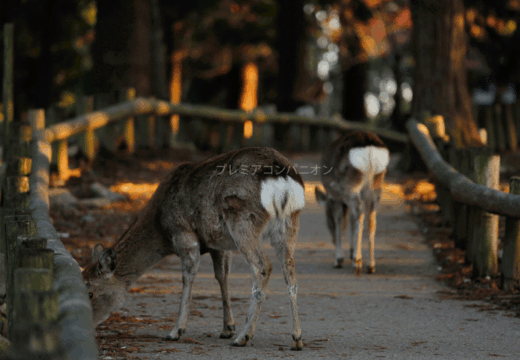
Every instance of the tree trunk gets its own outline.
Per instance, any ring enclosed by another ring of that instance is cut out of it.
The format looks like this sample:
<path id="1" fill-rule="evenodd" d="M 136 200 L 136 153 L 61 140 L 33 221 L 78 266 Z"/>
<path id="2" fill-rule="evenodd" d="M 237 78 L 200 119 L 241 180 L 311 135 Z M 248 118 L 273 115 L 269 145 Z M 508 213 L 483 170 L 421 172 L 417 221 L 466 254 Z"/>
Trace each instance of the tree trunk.
<path id="1" fill-rule="evenodd" d="M 278 0 L 277 27 L 278 72 L 278 85 L 277 108 L 279 112 L 293 112 L 299 105 L 294 98 L 296 83 L 298 79 L 298 72 L 302 54 L 300 44 L 303 40 L 305 20 L 303 9 L 303 0 Z"/>
<path id="2" fill-rule="evenodd" d="M 303 0 L 278 0 L 277 23 L 277 40 L 278 62 L 277 107 L 277 112 L 294 112 L 300 104 L 295 98 L 295 92 L 298 79 L 298 71 L 301 67 L 299 65 L 302 60 L 301 45 L 305 32 L 305 19 L 303 9 L 304 4 Z M 289 131 L 289 124 L 276 124 L 274 127 L 274 143 L 275 147 L 279 147 L 283 146 Z"/>
<path id="3" fill-rule="evenodd" d="M 112 0 L 110 1 L 97 1 L 97 11 L 96 40 L 92 49 L 94 61 L 93 92 L 98 93 L 106 93 L 126 87 L 135 87 L 137 96 L 149 96 L 151 92 L 151 81 L 150 10 L 150 2 L 146 0 Z"/>
<path id="4" fill-rule="evenodd" d="M 474 118 L 471 109 L 471 100 L 467 87 L 467 75 L 464 63 L 466 55 L 466 42 L 464 26 L 465 21 L 463 0 L 449 0 L 440 2 L 435 0 L 417 0 L 410 3 L 414 26 L 413 39 L 413 49 L 415 64 L 412 112 L 412 116 L 419 119 L 426 113 L 444 115 L 447 131 L 457 147 L 478 146 L 482 145 Z"/>
<path id="5" fill-rule="evenodd" d="M 161 20 L 159 0 L 151 0 L 151 43 L 153 67 L 152 68 L 152 82 L 153 86 L 152 91 L 153 95 L 161 99 L 168 99 L 168 93 L 166 69 L 166 52 L 165 54 L 166 47 L 163 38 L 164 31 L 163 28 L 163 24 Z"/>
<path id="6" fill-rule="evenodd" d="M 395 52 L 394 56 L 393 71 L 396 84 L 396 92 L 394 96 L 395 105 L 391 115 L 390 120 L 392 125 L 392 129 L 403 132 L 406 132 L 405 123 L 405 119 L 403 115 L 402 108 L 403 98 L 402 94 L 402 90 L 403 78 L 400 69 L 400 65 L 402 57 L 398 50 L 394 50 Z"/>
<path id="7" fill-rule="evenodd" d="M 47 0 L 42 2 L 43 12 L 41 17 L 40 38 L 40 46 L 41 50 L 39 55 L 37 77 L 36 81 L 38 84 L 37 98 L 35 100 L 35 106 L 38 108 L 42 108 L 47 109 L 50 105 L 53 86 L 52 82 L 53 72 L 53 57 L 51 53 L 51 46 L 54 41 L 56 23 L 60 20 L 57 14 L 59 7 L 54 0 Z"/>
<path id="8" fill-rule="evenodd" d="M 369 64 L 366 62 L 362 62 L 353 65 L 343 72 L 342 113 L 343 118 L 350 121 L 366 121 L 367 118 L 364 100 L 364 95 L 367 90 L 368 72 Z"/>

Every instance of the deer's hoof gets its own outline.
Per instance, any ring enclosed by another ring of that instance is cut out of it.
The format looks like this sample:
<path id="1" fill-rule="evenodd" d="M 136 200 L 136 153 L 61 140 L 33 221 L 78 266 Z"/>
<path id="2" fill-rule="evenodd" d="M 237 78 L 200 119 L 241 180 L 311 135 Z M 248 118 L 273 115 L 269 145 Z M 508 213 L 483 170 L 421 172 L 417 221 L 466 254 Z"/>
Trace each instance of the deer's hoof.
<path id="1" fill-rule="evenodd" d="M 250 336 L 246 334 L 245 336 L 239 336 L 232 344 L 232 346 L 238 347 L 242 347 L 245 346 L 252 337 L 252 335 L 250 338 Z"/>
<path id="2" fill-rule="evenodd" d="M 164 339 L 166 341 L 175 341 L 179 340 L 182 335 L 185 331 L 185 329 L 178 329 L 177 332 L 173 332 L 167 335 Z"/>
<path id="3" fill-rule="evenodd" d="M 294 351 L 301 351 L 303 348 L 303 344 L 301 334 L 297 339 L 293 334 L 293 339 L 290 349 Z"/>
<path id="4" fill-rule="evenodd" d="M 344 262 L 344 258 L 340 257 L 342 258 L 337 258 L 335 261 L 334 268 L 342 268 L 343 262 Z"/>
<path id="5" fill-rule="evenodd" d="M 367 273 L 370 274 L 374 274 L 375 272 L 375 266 L 373 266 L 369 265 L 368 267 L 367 265 Z"/>
<path id="6" fill-rule="evenodd" d="M 354 266 L 355 264 L 355 273 L 356 275 L 360 275 L 362 271 L 362 260 L 356 260 Z"/>
<path id="7" fill-rule="evenodd" d="M 234 333 L 235 329 L 235 324 L 231 324 L 233 325 L 227 325 L 220 335 L 220 338 L 223 339 L 228 339 L 232 337 Z"/>

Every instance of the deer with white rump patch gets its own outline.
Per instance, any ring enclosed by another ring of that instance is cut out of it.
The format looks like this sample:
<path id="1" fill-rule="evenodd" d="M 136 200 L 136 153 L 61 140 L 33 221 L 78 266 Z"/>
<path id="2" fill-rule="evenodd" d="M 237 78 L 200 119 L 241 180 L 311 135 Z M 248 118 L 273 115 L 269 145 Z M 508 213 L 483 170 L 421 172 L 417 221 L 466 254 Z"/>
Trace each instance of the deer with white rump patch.
<path id="1" fill-rule="evenodd" d="M 329 146 L 324 152 L 322 158 L 322 167 L 331 171 L 322 173 L 322 181 L 326 194 L 315 187 L 316 200 L 325 207 L 328 227 L 331 233 L 336 249 L 335 267 L 341 267 L 344 261 L 342 247 L 342 237 L 347 226 L 347 217 L 350 224 L 351 245 L 350 250 L 350 255 L 356 270 L 356 274 L 360 274 L 362 267 L 362 254 L 361 250 L 363 227 L 366 212 L 368 214 L 370 258 L 367 273 L 375 273 L 374 245 L 376 226 L 376 212 L 380 201 L 386 169 L 389 162 L 389 151 L 382 141 L 374 133 L 358 131 L 350 131 L 343 135 Z"/>
<path id="2" fill-rule="evenodd" d="M 181 258 L 183 287 L 177 322 L 165 340 L 178 340 L 185 331 L 190 298 L 194 279 L 197 273 L 201 254 L 209 252 L 213 261 L 215 276 L 219 283 L 223 302 L 224 322 L 221 338 L 232 338 L 235 328 L 228 291 L 228 275 L 230 271 L 232 250 L 237 250 L 243 255 L 251 267 L 253 278 L 252 294 L 244 327 L 232 344 L 236 346 L 244 346 L 253 336 L 261 305 L 265 298 L 267 285 L 272 269 L 272 265 L 263 248 L 261 240 L 268 239 L 281 263 L 290 298 L 293 322 L 291 350 L 302 350 L 303 344 L 297 309 L 297 286 L 293 256 L 297 238 L 300 213 L 305 204 L 303 179 L 287 159 L 271 148 L 246 148 L 221 155 L 199 163 L 186 163 L 178 165 L 159 186 L 150 201 L 130 227 L 113 247 L 105 249 L 99 244 L 93 249 L 93 263 L 83 270 L 83 274 L 91 299 L 95 325 L 103 322 L 110 314 L 122 306 L 129 287 L 149 268 L 166 256 L 174 254 Z"/>

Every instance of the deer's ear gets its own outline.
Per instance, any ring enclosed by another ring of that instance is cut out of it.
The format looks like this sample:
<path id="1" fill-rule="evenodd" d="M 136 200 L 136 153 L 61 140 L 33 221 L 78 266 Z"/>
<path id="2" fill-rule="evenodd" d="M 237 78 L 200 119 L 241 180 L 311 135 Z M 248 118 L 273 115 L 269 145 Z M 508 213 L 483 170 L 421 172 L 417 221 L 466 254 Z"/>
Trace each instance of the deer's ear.
<path id="1" fill-rule="evenodd" d="M 98 268 L 98 273 L 107 276 L 111 274 L 115 270 L 116 262 L 116 255 L 115 251 L 111 248 L 108 249 L 104 251 L 103 251 L 99 257 Z"/>
<path id="2" fill-rule="evenodd" d="M 92 263 L 96 263 L 99 259 L 99 258 L 105 249 L 105 247 L 101 244 L 96 244 L 92 251 Z"/>

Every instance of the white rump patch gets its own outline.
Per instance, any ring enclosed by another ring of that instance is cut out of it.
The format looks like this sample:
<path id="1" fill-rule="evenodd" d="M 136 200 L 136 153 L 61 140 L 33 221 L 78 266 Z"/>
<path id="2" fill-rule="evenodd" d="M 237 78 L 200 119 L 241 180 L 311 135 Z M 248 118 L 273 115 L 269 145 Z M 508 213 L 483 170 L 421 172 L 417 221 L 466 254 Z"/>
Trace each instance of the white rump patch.
<path id="1" fill-rule="evenodd" d="M 305 205 L 305 193 L 304 189 L 300 184 L 288 176 L 286 180 L 284 177 L 279 177 L 275 179 L 273 178 L 262 181 L 261 190 L 261 201 L 263 206 L 269 213 L 273 217 L 284 217 L 288 214 L 302 209 Z"/>
<path id="2" fill-rule="evenodd" d="M 374 146 L 368 146 L 364 147 L 360 147 L 351 149 L 348 154 L 349 161 L 352 166 L 361 171 L 367 173 L 370 171 L 370 165 L 372 165 L 372 168 L 375 174 L 381 173 L 385 170 L 388 165 L 389 161 L 389 153 L 388 149 Z"/>

